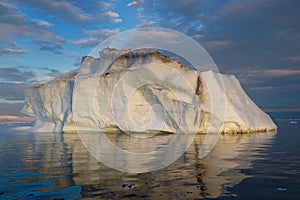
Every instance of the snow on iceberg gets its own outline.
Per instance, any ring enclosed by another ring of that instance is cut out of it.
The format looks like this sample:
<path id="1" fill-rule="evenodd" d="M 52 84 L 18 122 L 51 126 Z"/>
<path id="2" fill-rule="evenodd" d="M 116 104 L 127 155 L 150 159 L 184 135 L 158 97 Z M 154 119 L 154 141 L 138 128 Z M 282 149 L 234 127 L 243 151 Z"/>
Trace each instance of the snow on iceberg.
<path id="1" fill-rule="evenodd" d="M 220 127 L 222 132 L 250 132 L 274 130 L 277 128 L 269 116 L 260 109 L 256 105 L 247 95 L 242 88 L 238 80 L 232 75 L 226 75 L 210 71 L 202 72 L 190 68 L 171 58 L 153 50 L 133 51 L 126 49 L 121 50 L 106 48 L 100 52 L 100 58 L 95 58 L 88 56 L 83 57 L 81 67 L 76 71 L 63 74 L 48 82 L 34 85 L 26 89 L 26 98 L 23 113 L 36 117 L 36 123 L 32 131 L 68 131 L 83 130 L 92 131 L 96 130 L 119 129 L 124 131 L 143 132 L 149 131 L 184 132 L 194 131 L 201 132 L 209 132 L 213 126 Z M 212 98 L 216 98 L 213 94 L 217 94 L 217 99 L 219 106 L 217 110 L 212 111 Z M 218 112 L 225 114 L 220 116 Z"/>

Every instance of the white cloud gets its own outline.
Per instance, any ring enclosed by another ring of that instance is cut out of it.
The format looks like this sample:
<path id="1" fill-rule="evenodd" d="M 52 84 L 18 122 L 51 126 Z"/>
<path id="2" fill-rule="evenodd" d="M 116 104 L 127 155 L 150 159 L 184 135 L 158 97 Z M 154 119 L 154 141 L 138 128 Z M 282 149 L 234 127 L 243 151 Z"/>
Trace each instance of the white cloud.
<path id="1" fill-rule="evenodd" d="M 190 37 L 194 38 L 193 39 L 197 41 L 203 38 L 205 36 L 202 34 L 196 34 Z"/>
<path id="2" fill-rule="evenodd" d="M 54 26 L 54 24 L 48 22 L 43 20 L 37 19 L 32 20 L 35 21 L 38 25 L 47 27 Z"/>
<path id="3" fill-rule="evenodd" d="M 132 7 L 137 6 L 143 3 L 145 1 L 143 0 L 135 0 L 127 4 L 127 7 Z"/>
<path id="4" fill-rule="evenodd" d="M 112 18 L 116 18 L 120 16 L 118 13 L 110 11 L 108 11 L 103 13 L 100 15 L 107 16 Z"/>
<path id="5" fill-rule="evenodd" d="M 118 23 L 122 22 L 122 18 L 121 20 L 119 13 L 111 11 L 107 11 L 107 12 L 102 13 L 101 12 L 100 17 L 104 18 L 102 19 L 105 20 L 107 19 L 114 23 Z"/>
<path id="6" fill-rule="evenodd" d="M 151 27 L 155 25 L 156 23 L 157 22 L 150 20 L 152 21 L 146 21 L 136 27 L 138 28 Z"/>
<path id="7" fill-rule="evenodd" d="M 103 10 L 107 10 L 115 8 L 114 7 L 114 3 L 110 2 L 101 2 L 100 5 L 102 9 Z"/>
<path id="8" fill-rule="evenodd" d="M 129 3 L 128 2 L 127 7 L 132 7 L 138 5 L 138 2 L 137 1 L 133 1 Z"/>
<path id="9" fill-rule="evenodd" d="M 136 18 L 140 19 L 144 19 L 146 17 L 140 13 L 139 12 L 136 16 Z"/>
<path id="10" fill-rule="evenodd" d="M 13 5 L 5 2 L 0 2 L 0 7 L 2 7 L 8 9 L 15 9 L 17 8 Z"/>
<path id="11" fill-rule="evenodd" d="M 118 19 L 114 19 L 114 23 L 121 23 L 122 21 L 122 19 L 120 18 L 116 18 Z"/>
<path id="12" fill-rule="evenodd" d="M 140 7 L 136 10 L 139 12 L 144 11 L 144 7 Z"/>

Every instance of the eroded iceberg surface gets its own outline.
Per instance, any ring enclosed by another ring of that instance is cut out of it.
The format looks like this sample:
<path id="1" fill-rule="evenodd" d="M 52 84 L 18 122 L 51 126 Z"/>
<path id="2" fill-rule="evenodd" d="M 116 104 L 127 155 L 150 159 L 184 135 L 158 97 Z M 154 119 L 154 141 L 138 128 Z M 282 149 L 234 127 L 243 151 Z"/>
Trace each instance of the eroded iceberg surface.
<path id="1" fill-rule="evenodd" d="M 217 131 L 228 132 L 250 132 L 276 130 L 276 126 L 268 115 L 261 110 L 245 93 L 235 76 L 217 73 L 210 71 L 200 72 L 156 51 L 150 50 L 137 51 L 121 50 L 106 48 L 100 52 L 100 58 L 95 58 L 88 56 L 83 57 L 81 66 L 78 70 L 63 74 L 48 82 L 35 84 L 26 89 L 26 100 L 22 112 L 36 118 L 36 122 L 33 131 L 69 131 L 84 130 L 91 131 L 117 129 L 135 132 L 160 131 L 173 132 L 213 132 Z"/>

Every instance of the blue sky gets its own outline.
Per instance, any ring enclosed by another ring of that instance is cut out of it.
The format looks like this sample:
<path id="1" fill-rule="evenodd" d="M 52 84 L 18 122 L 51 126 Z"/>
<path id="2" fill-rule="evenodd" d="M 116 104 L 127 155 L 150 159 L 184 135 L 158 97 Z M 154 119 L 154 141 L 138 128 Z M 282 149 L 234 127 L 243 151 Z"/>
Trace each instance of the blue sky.
<path id="1" fill-rule="evenodd" d="M 0 0 L 0 114 L 18 115 L 24 99 L 24 88 L 36 80 L 44 77 L 55 76 L 62 72 L 73 70 L 79 67 L 82 56 L 86 55 L 99 43 L 110 36 L 126 30 L 142 27 L 160 27 L 173 29 L 188 35 L 203 45 L 214 60 L 222 73 L 229 73 L 237 76 L 247 92 L 257 104 L 266 109 L 300 109 L 300 17 L 299 7 L 300 2 L 296 0 L 221 0 L 217 1 L 205 0 L 163 0 L 157 1 L 137 0 L 83 1 L 75 0 L 71 1 L 51 0 L 14 0 L 6 1 Z"/>

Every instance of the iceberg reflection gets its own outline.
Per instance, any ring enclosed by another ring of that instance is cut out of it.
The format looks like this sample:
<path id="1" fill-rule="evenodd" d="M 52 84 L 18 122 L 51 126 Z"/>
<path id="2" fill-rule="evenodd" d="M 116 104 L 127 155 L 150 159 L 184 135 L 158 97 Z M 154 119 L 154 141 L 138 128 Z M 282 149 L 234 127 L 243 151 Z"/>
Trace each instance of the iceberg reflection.
<path id="1" fill-rule="evenodd" d="M 58 187 L 81 186 L 81 194 L 85 197 L 106 198 L 121 198 L 140 197 L 154 199 L 160 198 L 161 199 L 174 197 L 185 198 L 214 198 L 228 194 L 225 187 L 232 187 L 248 177 L 240 170 L 252 168 L 252 162 L 263 157 L 264 150 L 273 144 L 273 139 L 276 132 L 270 133 L 236 134 L 226 134 L 221 136 L 214 148 L 206 158 L 202 159 L 199 158 L 199 151 L 206 134 L 197 134 L 193 140 L 191 145 L 183 155 L 168 167 L 153 172 L 133 174 L 121 172 L 106 166 L 93 157 L 87 150 L 83 144 L 78 134 L 74 133 L 69 133 L 63 134 L 55 133 L 51 135 L 43 133 L 34 133 L 34 143 L 29 149 L 25 149 L 27 158 L 33 158 L 25 160 L 27 170 L 31 170 L 35 169 L 40 173 L 49 174 L 49 176 L 58 178 L 56 183 Z M 149 138 L 139 138 L 130 136 L 120 132 L 106 133 L 107 138 L 114 144 L 127 151 L 138 153 L 145 153 L 162 148 L 163 146 L 171 141 L 174 135 L 170 134 L 164 134 Z M 134 156 L 121 157 L 113 152 L 106 151 L 104 155 L 116 164 L 120 163 L 126 167 L 151 167 L 161 160 L 161 157 L 157 157 L 153 154 L 151 160 L 147 160 L 141 165 Z M 168 150 L 176 152 L 180 148 L 186 148 L 186 146 L 178 145 Z M 94 143 L 90 140 L 88 145 L 98 144 L 96 133 Z M 38 168 L 33 160 L 39 160 Z M 185 137 L 186 141 L 191 138 Z"/>

